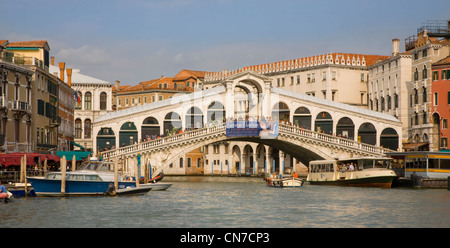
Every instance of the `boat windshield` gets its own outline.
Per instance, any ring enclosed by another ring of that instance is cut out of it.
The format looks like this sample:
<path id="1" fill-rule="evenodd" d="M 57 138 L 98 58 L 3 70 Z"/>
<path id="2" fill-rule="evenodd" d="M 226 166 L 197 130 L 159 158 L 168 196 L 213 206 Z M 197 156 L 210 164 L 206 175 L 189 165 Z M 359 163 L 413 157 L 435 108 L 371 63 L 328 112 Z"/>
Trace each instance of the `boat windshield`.
<path id="1" fill-rule="evenodd" d="M 359 166 L 363 168 L 363 169 L 380 168 L 389 168 L 390 162 L 389 160 L 385 160 L 381 159 L 380 160 L 374 159 L 365 159 L 359 161 Z"/>
<path id="2" fill-rule="evenodd" d="M 111 163 L 92 162 L 85 162 L 87 163 L 83 163 L 78 170 L 83 170 L 100 171 L 113 171 L 113 164 Z"/>

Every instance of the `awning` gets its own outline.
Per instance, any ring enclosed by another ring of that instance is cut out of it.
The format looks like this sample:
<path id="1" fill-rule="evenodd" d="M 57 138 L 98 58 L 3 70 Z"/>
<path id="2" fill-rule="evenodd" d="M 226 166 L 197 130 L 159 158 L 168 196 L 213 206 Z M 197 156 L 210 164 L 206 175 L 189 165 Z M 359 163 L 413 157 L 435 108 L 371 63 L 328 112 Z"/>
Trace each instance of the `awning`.
<path id="1" fill-rule="evenodd" d="M 403 143 L 402 145 L 402 149 L 406 151 L 422 151 L 430 144 L 427 142 L 420 142 L 416 143 Z"/>
<path id="2" fill-rule="evenodd" d="M 79 144 L 72 141 L 71 142 L 72 144 L 78 147 L 79 147 L 84 150 L 86 150 L 88 149 Z"/>
<path id="3" fill-rule="evenodd" d="M 82 159 L 90 156 L 91 152 L 89 151 L 57 151 L 57 157 L 58 155 L 61 159 L 64 155 L 66 157 L 67 161 L 72 160 L 74 154 L 75 156 L 77 161 L 81 161 Z"/>
<path id="4" fill-rule="evenodd" d="M 43 162 L 47 159 L 49 161 L 59 162 L 60 160 L 59 156 L 49 154 L 29 153 L 6 153 L 4 154 L 0 154 L 0 164 L 6 166 L 15 165 L 20 166 L 20 162 L 23 156 L 26 155 L 27 157 L 27 165 L 35 165 L 40 157 L 42 163 Z"/>

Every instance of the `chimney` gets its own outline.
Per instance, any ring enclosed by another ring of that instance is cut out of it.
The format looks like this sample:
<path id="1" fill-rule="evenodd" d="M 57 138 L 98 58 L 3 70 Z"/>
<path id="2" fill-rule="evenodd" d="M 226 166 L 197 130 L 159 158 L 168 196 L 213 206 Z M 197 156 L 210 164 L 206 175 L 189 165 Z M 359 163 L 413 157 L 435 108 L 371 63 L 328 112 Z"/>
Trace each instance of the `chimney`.
<path id="1" fill-rule="evenodd" d="M 120 85 L 120 81 L 118 80 L 115 81 L 116 92 L 120 91 L 119 90 Z"/>
<path id="2" fill-rule="evenodd" d="M 53 56 L 51 56 L 51 65 L 54 66 L 55 64 L 54 65 L 55 61 L 55 57 Z"/>
<path id="3" fill-rule="evenodd" d="M 60 78 L 64 83 L 64 78 L 65 64 L 64 62 L 59 62 L 60 74 Z"/>
<path id="4" fill-rule="evenodd" d="M 399 54 L 399 40 L 400 39 L 396 38 L 392 40 L 392 56 L 395 56 Z"/>
<path id="5" fill-rule="evenodd" d="M 71 87 L 71 83 L 72 69 L 68 69 L 70 68 L 66 69 L 67 77 L 67 83 L 69 87 Z"/>

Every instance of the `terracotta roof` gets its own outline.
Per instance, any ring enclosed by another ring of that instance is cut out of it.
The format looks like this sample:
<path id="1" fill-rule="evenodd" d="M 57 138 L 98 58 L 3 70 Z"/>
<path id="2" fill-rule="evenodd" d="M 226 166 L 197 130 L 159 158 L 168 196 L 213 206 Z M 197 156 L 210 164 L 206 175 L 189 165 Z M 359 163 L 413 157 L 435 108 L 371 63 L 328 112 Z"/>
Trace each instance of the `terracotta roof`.
<path id="1" fill-rule="evenodd" d="M 4 46 L 7 45 L 8 41 L 9 40 L 0 40 L 0 46 Z"/>
<path id="2" fill-rule="evenodd" d="M 7 47 L 44 47 L 46 44 L 48 47 L 48 44 L 46 40 L 38 40 L 34 41 L 28 41 L 10 42 L 8 43 Z"/>
<path id="3" fill-rule="evenodd" d="M 436 62 L 432 64 L 432 66 L 443 65 L 445 65 L 450 64 L 450 56 L 447 56 L 447 57 Z"/>
<path id="4" fill-rule="evenodd" d="M 174 76 L 174 81 L 183 81 L 187 79 L 192 77 L 193 78 L 204 78 L 206 73 L 205 71 L 196 71 L 183 69 L 183 70 L 178 73 L 178 74 Z"/>

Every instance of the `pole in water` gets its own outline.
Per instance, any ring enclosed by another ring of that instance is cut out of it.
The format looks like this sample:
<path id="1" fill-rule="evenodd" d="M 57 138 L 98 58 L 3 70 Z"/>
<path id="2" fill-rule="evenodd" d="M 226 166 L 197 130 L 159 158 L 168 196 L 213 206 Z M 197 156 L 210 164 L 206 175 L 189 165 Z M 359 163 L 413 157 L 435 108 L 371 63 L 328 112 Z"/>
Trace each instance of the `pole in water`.
<path id="1" fill-rule="evenodd" d="M 61 177 L 61 195 L 64 196 L 65 194 L 66 175 L 66 171 L 67 161 L 65 155 L 63 155 L 62 159 L 60 161 L 60 169 L 62 174 Z"/>

